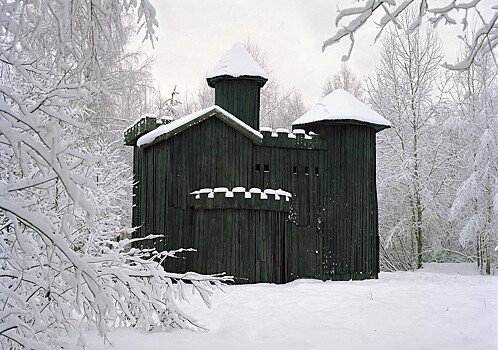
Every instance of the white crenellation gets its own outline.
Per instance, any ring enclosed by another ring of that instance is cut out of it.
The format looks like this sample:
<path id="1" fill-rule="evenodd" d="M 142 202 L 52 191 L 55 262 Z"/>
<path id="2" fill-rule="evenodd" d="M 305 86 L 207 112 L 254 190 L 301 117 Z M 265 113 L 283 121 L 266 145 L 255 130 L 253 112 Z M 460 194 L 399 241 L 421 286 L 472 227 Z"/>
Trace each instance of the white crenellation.
<path id="1" fill-rule="evenodd" d="M 252 188 L 247 190 L 243 187 L 235 187 L 231 190 L 225 187 L 219 187 L 214 189 L 210 188 L 204 188 L 194 191 L 189 194 L 195 195 L 195 199 L 199 199 L 204 198 L 213 199 L 222 196 L 226 198 L 233 198 L 237 192 L 238 193 L 243 194 L 245 199 L 255 198 L 263 200 L 266 200 L 270 198 L 278 201 L 285 197 L 285 202 L 289 202 L 292 197 L 292 194 L 288 192 L 281 189 L 266 189 Z"/>
<path id="2" fill-rule="evenodd" d="M 216 187 L 218 188 L 214 188 L 213 192 L 218 193 L 224 193 L 229 192 L 229 189 L 225 187 Z"/>
<path id="3" fill-rule="evenodd" d="M 172 116 L 161 116 L 159 120 L 160 120 L 161 124 L 167 124 L 173 121 L 174 120 Z"/>
<path id="4" fill-rule="evenodd" d="M 261 127 L 259 131 L 263 134 L 263 138 L 268 132 L 272 138 L 286 137 L 289 139 L 299 139 L 312 140 L 316 135 L 316 137 L 319 135 L 311 131 L 307 135 L 304 129 L 295 129 L 291 132 L 285 128 L 281 128 L 273 129 L 270 127 Z"/>

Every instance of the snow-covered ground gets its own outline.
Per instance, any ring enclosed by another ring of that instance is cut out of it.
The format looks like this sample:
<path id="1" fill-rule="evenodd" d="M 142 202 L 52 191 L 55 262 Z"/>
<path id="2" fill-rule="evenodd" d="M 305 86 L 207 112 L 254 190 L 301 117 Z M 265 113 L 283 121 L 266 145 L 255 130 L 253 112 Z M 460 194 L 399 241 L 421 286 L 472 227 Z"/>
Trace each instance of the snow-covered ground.
<path id="1" fill-rule="evenodd" d="M 381 273 L 379 280 L 343 282 L 323 282 L 315 280 L 300 280 L 284 285 L 263 284 L 226 287 L 226 293 L 218 292 L 214 295 L 212 308 L 208 309 L 198 300 L 194 300 L 186 308 L 210 329 L 209 333 L 174 330 L 165 333 L 143 334 L 131 329 L 119 329 L 108 335 L 113 347 L 103 344 L 103 340 L 90 333 L 86 338 L 90 349 L 148 349 L 258 349 L 285 350 L 300 349 L 453 349 L 498 349 L 498 276 L 480 276 L 473 264 L 427 264 L 422 270 L 414 272 Z"/>

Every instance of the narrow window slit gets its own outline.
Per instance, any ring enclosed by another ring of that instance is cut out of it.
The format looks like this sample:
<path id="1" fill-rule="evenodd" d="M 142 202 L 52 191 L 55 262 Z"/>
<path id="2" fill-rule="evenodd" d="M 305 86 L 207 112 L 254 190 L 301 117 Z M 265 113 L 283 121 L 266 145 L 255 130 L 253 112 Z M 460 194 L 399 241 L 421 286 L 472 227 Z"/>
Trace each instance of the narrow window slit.
<path id="1" fill-rule="evenodd" d="M 264 172 L 269 172 L 270 170 L 270 168 L 269 164 L 265 164 L 264 167 Z"/>
<path id="2" fill-rule="evenodd" d="M 309 167 L 307 166 L 305 166 L 304 171 L 305 175 L 309 175 Z"/>
<path id="3" fill-rule="evenodd" d="M 256 172 L 260 172 L 261 170 L 261 165 L 260 164 L 256 164 L 255 166 L 255 170 Z"/>

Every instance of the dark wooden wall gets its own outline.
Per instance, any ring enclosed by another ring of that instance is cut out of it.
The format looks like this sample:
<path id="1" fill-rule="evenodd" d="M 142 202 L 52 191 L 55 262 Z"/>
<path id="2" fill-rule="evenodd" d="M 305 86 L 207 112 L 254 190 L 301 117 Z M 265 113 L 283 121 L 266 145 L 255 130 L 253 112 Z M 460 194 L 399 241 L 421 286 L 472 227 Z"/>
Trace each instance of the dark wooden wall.
<path id="1" fill-rule="evenodd" d="M 287 281 L 285 273 L 285 257 L 281 248 L 285 243 L 285 239 L 287 235 L 289 203 L 282 196 L 278 201 L 271 194 L 267 199 L 261 200 L 259 194 L 253 194 L 251 199 L 244 198 L 244 193 L 234 193 L 234 198 L 225 198 L 225 193 L 215 193 L 214 198 L 209 199 L 206 194 L 201 194 L 199 199 L 192 200 L 193 213 L 191 234 L 193 247 L 198 247 L 198 251 L 190 256 L 189 270 L 212 274 L 223 272 L 235 276 L 236 283 L 258 283 L 262 282 L 283 283 Z"/>
<path id="2" fill-rule="evenodd" d="M 375 129 L 359 125 L 316 125 L 309 129 L 321 135 L 310 138 L 300 134 L 291 139 L 284 132 L 276 137 L 265 131 L 262 144 L 256 144 L 214 116 L 170 138 L 145 148 L 135 148 L 134 168 L 136 179 L 133 214 L 133 226 L 140 226 L 137 235 L 143 237 L 149 234 L 163 234 L 165 238 L 147 243 L 159 250 L 194 247 L 199 251 L 195 253 L 184 253 L 180 259 L 169 259 L 167 268 L 178 271 L 193 270 L 206 273 L 225 272 L 243 278 L 238 282 L 284 282 L 303 277 L 341 280 L 375 278 L 378 272 L 377 206 L 375 172 Z M 206 207 L 192 201 L 191 192 L 202 188 L 226 187 L 230 189 L 236 186 L 281 189 L 294 194 L 287 210 L 258 210 L 243 208 Z M 268 261 L 279 265 L 269 268 Z M 248 253 L 242 261 L 237 257 Z M 279 246 L 279 252 L 275 252 L 275 246 Z M 289 218 L 284 225 L 283 217 Z"/>
<path id="3" fill-rule="evenodd" d="M 263 132 L 264 137 L 262 146 L 255 145 L 253 153 L 253 187 L 283 189 L 293 194 L 289 216 L 289 226 L 285 249 L 286 259 L 286 271 L 287 281 L 302 277 L 323 278 L 322 269 L 322 234 L 320 224 L 320 217 L 323 210 L 323 200 L 321 186 L 321 177 L 325 173 L 326 145 L 317 137 L 312 140 L 304 140 L 304 135 L 297 135 L 296 139 L 288 138 L 287 133 L 280 133 L 277 137 L 273 137 L 267 132 Z M 254 170 L 259 163 L 261 171 Z"/>
<path id="4" fill-rule="evenodd" d="M 377 278 L 379 270 L 378 210 L 377 205 L 376 178 L 376 138 L 375 131 L 372 127 L 357 125 L 322 125 L 310 128 L 327 140 L 328 148 L 325 173 L 322 184 L 325 199 L 324 206 L 324 214 L 322 219 L 324 272 L 324 276 L 331 279 L 338 280 Z"/>
<path id="5" fill-rule="evenodd" d="M 225 79 L 216 81 L 215 98 L 215 104 L 221 107 L 254 129 L 259 130 L 260 93 L 260 83 L 258 80 L 250 79 L 229 79 Z"/>
<path id="6" fill-rule="evenodd" d="M 187 210 L 188 194 L 194 190 L 206 187 L 221 187 L 248 186 L 251 168 L 252 141 L 218 119 L 214 117 L 202 122 L 167 140 L 148 147 L 136 148 L 135 172 L 137 182 L 136 189 L 138 193 L 136 197 L 137 204 L 134 208 L 137 218 L 133 223 L 135 226 L 142 225 L 140 229 L 140 236 L 155 233 L 166 233 L 172 244 L 167 244 L 166 249 L 176 246 L 174 237 L 182 236 L 184 232 L 175 232 L 174 236 L 168 233 L 181 229 L 178 223 L 173 223 L 176 218 L 175 211 Z M 184 240 L 178 237 L 178 244 Z"/>

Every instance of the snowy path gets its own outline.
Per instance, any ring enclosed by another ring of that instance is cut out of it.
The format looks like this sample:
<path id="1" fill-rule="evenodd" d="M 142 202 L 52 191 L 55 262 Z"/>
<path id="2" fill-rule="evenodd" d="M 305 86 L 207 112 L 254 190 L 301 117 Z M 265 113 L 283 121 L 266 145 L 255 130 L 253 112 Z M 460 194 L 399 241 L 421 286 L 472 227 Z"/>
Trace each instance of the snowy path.
<path id="1" fill-rule="evenodd" d="M 213 307 L 210 311 L 196 301 L 187 307 L 190 313 L 202 321 L 211 331 L 207 333 L 176 330 L 166 333 L 141 334 L 133 330 L 119 329 L 108 336 L 116 349 L 272 349 L 483 349 L 498 349 L 498 276 L 479 276 L 472 264 L 429 264 L 423 271 L 413 272 L 382 273 L 379 280 L 351 282 L 324 282 L 313 280 L 301 280 L 280 286 L 265 284 L 228 287 L 226 295 L 218 291 L 213 298 Z M 98 338 L 90 335 L 87 339 L 91 349 L 107 349 Z"/>

